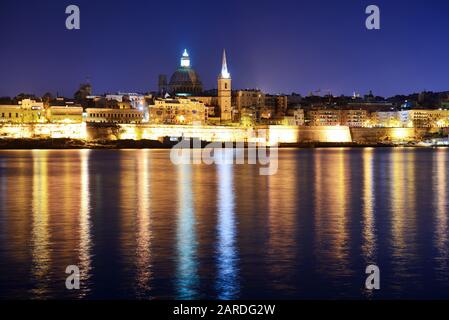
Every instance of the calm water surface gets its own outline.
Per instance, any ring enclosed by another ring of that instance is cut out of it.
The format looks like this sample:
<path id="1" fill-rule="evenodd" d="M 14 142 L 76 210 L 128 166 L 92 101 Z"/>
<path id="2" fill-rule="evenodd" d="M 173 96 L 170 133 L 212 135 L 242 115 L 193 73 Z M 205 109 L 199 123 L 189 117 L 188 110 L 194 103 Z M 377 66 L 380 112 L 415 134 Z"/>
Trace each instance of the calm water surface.
<path id="1" fill-rule="evenodd" d="M 167 150 L 148 150 L 0 151 L 0 298 L 91 298 L 168 299 L 331 298 L 449 298 L 448 149 L 338 149 L 292 150 L 284 149 L 279 151 L 279 170 L 275 176 L 260 176 L 257 165 L 172 165 Z M 365 267 L 373 262 L 381 269 L 381 290 L 372 294 L 364 290 Z M 81 289 L 76 291 L 65 290 L 65 270 L 68 265 L 78 265 L 81 270 Z"/>

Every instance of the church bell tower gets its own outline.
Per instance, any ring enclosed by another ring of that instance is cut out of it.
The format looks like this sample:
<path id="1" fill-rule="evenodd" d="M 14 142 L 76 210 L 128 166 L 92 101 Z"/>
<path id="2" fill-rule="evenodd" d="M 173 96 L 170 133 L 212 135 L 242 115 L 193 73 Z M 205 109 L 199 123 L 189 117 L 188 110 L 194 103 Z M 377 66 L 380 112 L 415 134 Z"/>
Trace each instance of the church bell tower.
<path id="1" fill-rule="evenodd" d="M 224 49 L 223 51 L 222 66 L 221 72 L 218 78 L 218 104 L 220 111 L 220 116 L 222 121 L 232 121 L 231 93 L 231 78 L 227 68 L 226 54 Z"/>

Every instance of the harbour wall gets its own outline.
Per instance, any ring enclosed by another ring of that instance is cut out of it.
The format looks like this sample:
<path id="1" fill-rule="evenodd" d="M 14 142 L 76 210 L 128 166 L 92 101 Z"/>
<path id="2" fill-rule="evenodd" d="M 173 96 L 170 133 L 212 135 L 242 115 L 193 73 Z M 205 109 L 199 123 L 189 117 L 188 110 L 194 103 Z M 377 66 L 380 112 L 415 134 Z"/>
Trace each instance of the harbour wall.
<path id="1" fill-rule="evenodd" d="M 350 129 L 353 142 L 358 143 L 396 143 L 405 142 L 420 141 L 429 131 L 428 129 L 406 128 L 352 128 Z"/>
<path id="2" fill-rule="evenodd" d="M 125 139 L 138 140 L 142 139 L 153 140 L 160 140 L 164 137 L 172 137 L 197 138 L 206 141 L 216 142 L 217 141 L 250 142 L 267 143 L 271 145 L 278 143 L 283 143 L 290 144 L 308 142 L 338 142 L 347 143 L 352 142 L 351 135 L 349 128 L 344 126 L 334 127 L 278 126 L 280 125 L 260 126 L 253 128 L 222 126 L 178 126 L 156 125 L 119 125 L 119 128 L 114 130 L 110 128 L 97 128 L 94 130 L 89 130 L 91 139 Z"/>
<path id="3" fill-rule="evenodd" d="M 21 139 L 37 139 L 60 138 L 64 138 L 84 140 L 87 135 L 87 127 L 85 123 L 78 123 L 74 124 L 0 124 L 0 138 Z"/>
<path id="4" fill-rule="evenodd" d="M 427 129 L 403 128 L 351 128 L 344 126 L 323 126 L 319 127 L 299 126 L 259 126 L 255 128 L 249 128 L 237 126 L 200 126 L 152 125 L 142 124 L 138 125 L 130 124 L 107 125 L 103 124 L 90 125 L 85 123 L 77 124 L 0 124 L 0 138 L 11 138 L 16 139 L 25 138 L 29 139 L 62 138 L 76 139 L 89 141 L 106 140 L 161 140 L 165 137 L 174 137 L 195 138 L 207 141 L 255 142 L 273 144 L 277 142 L 282 143 L 311 143 L 315 142 L 334 143 L 347 143 L 352 142 L 359 143 L 402 142 L 418 141 L 431 131 Z M 441 129 L 442 134 L 449 134 L 449 128 Z"/>

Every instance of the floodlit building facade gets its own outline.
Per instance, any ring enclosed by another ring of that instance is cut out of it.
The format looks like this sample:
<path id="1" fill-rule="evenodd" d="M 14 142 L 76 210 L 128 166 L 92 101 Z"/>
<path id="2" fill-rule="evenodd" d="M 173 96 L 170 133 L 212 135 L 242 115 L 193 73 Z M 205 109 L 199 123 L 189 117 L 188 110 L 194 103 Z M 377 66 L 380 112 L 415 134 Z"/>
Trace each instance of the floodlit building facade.
<path id="1" fill-rule="evenodd" d="M 295 111 L 294 109 L 293 115 L 295 123 L 295 125 L 299 126 L 303 126 L 305 123 L 305 114 L 303 109 L 296 109 Z"/>
<path id="2" fill-rule="evenodd" d="M 265 105 L 265 94 L 259 90 L 238 90 L 234 92 L 234 104 L 237 112 L 242 113 L 242 109 L 247 109 L 262 110 Z"/>
<path id="3" fill-rule="evenodd" d="M 307 123 L 308 125 L 313 126 L 336 126 L 340 125 L 341 121 L 341 115 L 340 110 L 324 109 L 320 109 L 322 110 L 311 110 L 306 113 Z"/>
<path id="4" fill-rule="evenodd" d="M 165 99 L 155 99 L 154 104 L 149 106 L 149 122 L 152 124 L 177 124 L 181 125 L 194 124 L 204 124 L 207 119 L 207 109 L 204 103 L 193 99 L 183 98 L 169 98 Z"/>
<path id="5" fill-rule="evenodd" d="M 142 123 L 144 116 L 144 112 L 139 110 L 133 109 L 122 109 L 100 108 L 86 108 L 86 122 L 91 123 L 99 123 L 122 124 L 138 124 Z"/>
<path id="6" fill-rule="evenodd" d="M 271 110 L 271 114 L 276 116 L 281 117 L 285 115 L 287 111 L 288 104 L 288 100 L 287 96 L 283 95 L 265 95 L 264 101 L 264 105 L 265 109 Z"/>
<path id="7" fill-rule="evenodd" d="M 444 127 L 449 127 L 449 110 L 425 110 L 415 109 L 413 110 L 407 110 L 399 111 L 399 118 L 401 123 L 403 127 L 427 128 Z"/>
<path id="8" fill-rule="evenodd" d="M 288 100 L 287 96 L 283 95 L 268 95 L 259 90 L 236 90 L 233 95 L 234 104 L 236 109 L 236 112 L 242 115 L 249 109 L 256 111 L 258 115 L 258 118 L 270 119 L 276 117 L 282 117 L 287 114 Z"/>
<path id="9" fill-rule="evenodd" d="M 388 127 L 397 128 L 401 127 L 408 128 L 438 128 L 449 127 L 449 110 L 441 109 L 410 109 L 412 110 L 390 111 L 377 111 L 371 113 L 371 127 Z"/>
<path id="10" fill-rule="evenodd" d="M 43 102 L 37 102 L 34 100 L 29 99 L 25 99 L 20 101 L 18 105 L 0 105 L 0 123 L 38 123 L 42 123 L 46 122 L 46 117 Z"/>
<path id="11" fill-rule="evenodd" d="M 341 113 L 341 125 L 351 127 L 365 127 L 367 124 L 368 116 L 368 112 L 365 110 L 342 110 Z"/>
<path id="12" fill-rule="evenodd" d="M 305 122 L 305 116 L 304 109 L 296 108 L 298 109 L 290 110 L 288 115 L 283 117 L 283 121 L 281 121 L 281 124 L 291 126 L 304 126 Z"/>
<path id="13" fill-rule="evenodd" d="M 105 96 L 106 100 L 112 100 L 117 101 L 117 104 L 120 109 L 125 109 L 130 108 L 137 109 L 142 111 L 143 110 L 147 107 L 147 100 L 152 99 L 152 95 L 144 95 L 136 93 L 122 93 L 120 92 L 116 94 L 108 94 Z"/>
<path id="14" fill-rule="evenodd" d="M 83 122 L 83 108 L 79 106 L 50 106 L 46 111 L 48 122 L 53 123 L 79 123 Z"/>
<path id="15" fill-rule="evenodd" d="M 389 128 L 400 127 L 402 126 L 399 117 L 399 113 L 396 111 L 376 111 L 371 113 L 370 120 L 370 127 L 385 127 Z"/>

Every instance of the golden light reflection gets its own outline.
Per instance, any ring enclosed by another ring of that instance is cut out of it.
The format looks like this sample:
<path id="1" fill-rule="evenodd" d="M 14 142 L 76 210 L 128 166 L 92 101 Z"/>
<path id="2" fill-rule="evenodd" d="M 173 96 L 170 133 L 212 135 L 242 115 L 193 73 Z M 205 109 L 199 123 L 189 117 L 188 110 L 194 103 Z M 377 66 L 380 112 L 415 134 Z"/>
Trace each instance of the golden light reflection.
<path id="1" fill-rule="evenodd" d="M 138 292 L 147 292 L 152 289 L 150 281 L 152 277 L 152 260 L 151 247 L 152 237 L 150 221 L 151 223 L 150 194 L 150 169 L 149 165 L 150 161 L 150 157 L 149 150 L 139 150 L 137 157 L 138 172 L 137 181 L 137 197 L 138 201 L 137 212 L 137 265 L 137 282 Z"/>
<path id="2" fill-rule="evenodd" d="M 52 252 L 55 252 L 58 258 L 53 257 L 53 262 L 60 261 L 64 266 L 79 264 L 79 226 L 81 210 L 80 193 L 81 195 L 81 163 L 79 151 L 72 150 L 54 151 L 49 151 L 47 160 L 48 166 L 48 204 L 50 220 L 49 231 L 52 239 L 51 244 Z M 81 290 L 71 293 L 78 295 L 83 291 Z M 57 278 L 61 274 L 54 274 Z"/>
<path id="3" fill-rule="evenodd" d="M 410 265 L 414 263 L 413 260 L 416 256 L 415 252 L 416 248 L 416 211 L 415 198 L 416 194 L 415 175 L 415 153 L 402 149 L 393 149 L 391 155 L 391 163 L 392 163 L 390 184 L 391 196 L 391 229 L 392 234 L 391 241 L 393 269 L 398 283 L 402 280 L 398 279 L 407 275 L 407 271 Z"/>
<path id="4" fill-rule="evenodd" d="M 31 222 L 31 218 L 29 213 L 31 208 L 30 201 L 32 189 L 32 184 L 27 173 L 29 166 L 28 158 L 19 157 L 13 159 L 17 166 L 18 175 L 10 177 L 0 173 L 0 211 L 7 212 L 16 212 L 16 214 L 9 216 L 4 226 L 5 230 L 5 239 L 12 248 L 8 257 L 16 263 L 26 263 L 28 258 L 28 249 L 26 245 L 30 231 Z M 6 159 L 0 159 L 0 171 L 3 166 L 2 161 L 6 163 Z M 12 197 L 9 195 L 19 195 L 23 195 L 19 197 Z M 23 151 L 16 151 L 21 153 Z"/>
<path id="5" fill-rule="evenodd" d="M 80 262 L 80 282 L 86 284 L 90 278 L 91 264 L 92 251 L 91 228 L 90 205 L 90 193 L 89 189 L 90 185 L 89 180 L 89 160 L 90 150 L 80 150 L 81 160 L 81 173 L 80 207 L 80 216 L 79 221 L 80 227 L 79 231 L 80 235 L 80 252 L 79 256 Z M 82 297 L 86 295 L 88 291 L 84 290 L 80 293 Z M 85 288 L 89 291 L 89 286 Z"/>
<path id="6" fill-rule="evenodd" d="M 362 158 L 363 160 L 363 242 L 362 249 L 366 264 L 376 264 L 376 238 L 374 208 L 375 199 L 374 184 L 374 151 L 371 147 L 364 150 Z"/>
<path id="7" fill-rule="evenodd" d="M 33 150 L 32 154 L 33 158 L 33 182 L 32 205 L 32 211 L 33 219 L 31 245 L 33 267 L 32 268 L 32 275 L 35 282 L 35 286 L 32 290 L 33 294 L 38 298 L 44 296 L 48 289 L 51 258 L 49 247 L 49 232 L 48 191 L 48 178 L 47 165 L 48 151 L 42 150 Z"/>
<path id="8" fill-rule="evenodd" d="M 137 250 L 137 239 L 136 235 L 138 231 L 137 221 L 138 217 L 138 208 L 139 200 L 137 197 L 137 191 L 139 187 L 138 182 L 138 169 L 137 157 L 134 151 L 128 150 L 120 150 L 120 154 L 119 161 L 120 165 L 119 184 L 119 195 L 118 193 L 120 213 L 119 219 L 120 223 L 119 228 L 119 249 L 121 258 L 126 268 L 135 268 L 137 262 L 136 258 L 139 254 Z M 135 282 L 130 281 L 129 285 L 131 289 L 135 289 Z M 136 290 L 140 293 L 143 291 Z"/>
<path id="9" fill-rule="evenodd" d="M 439 255 L 436 257 L 437 271 L 437 276 L 443 281 L 449 281 L 448 268 L 448 258 L 449 260 L 448 245 L 449 241 L 448 236 L 448 208 L 447 189 L 448 185 L 447 176 L 447 149 L 438 149 L 435 154 L 436 168 L 435 177 L 436 175 L 436 184 L 434 183 L 435 188 L 434 189 L 436 213 L 436 220 L 435 245 Z"/>
<path id="10" fill-rule="evenodd" d="M 238 256 L 236 245 L 236 231 L 234 205 L 233 166 L 228 164 L 217 164 L 218 174 L 217 180 L 219 185 L 218 196 L 218 220 L 217 224 L 218 234 L 218 241 L 217 248 L 218 254 L 217 258 L 218 262 L 217 279 L 217 299 L 224 300 L 236 299 L 239 293 L 238 270 L 237 262 Z"/>
<path id="11" fill-rule="evenodd" d="M 196 219 L 193 205 L 192 184 L 192 166 L 188 165 L 177 165 L 178 175 L 178 198 L 177 237 L 176 243 L 177 245 L 177 271 L 176 275 L 177 299 L 191 300 L 197 297 L 197 288 L 199 280 L 198 273 L 197 250 Z"/>
<path id="12" fill-rule="evenodd" d="M 392 155 L 391 164 L 392 162 L 392 172 L 391 187 L 392 199 L 391 197 L 392 205 L 392 231 L 394 239 L 395 249 L 404 248 L 405 244 L 403 236 L 405 207 L 404 204 L 404 197 L 403 193 L 404 181 L 405 176 L 403 158 L 403 151 L 393 150 Z"/>
<path id="13" fill-rule="evenodd" d="M 63 157 L 61 163 L 62 168 L 63 166 L 63 175 L 61 180 L 62 184 L 60 192 L 59 190 L 61 196 L 64 201 L 62 201 L 61 205 L 63 209 L 62 212 L 63 218 L 66 223 L 63 224 L 69 226 L 71 225 L 70 220 L 74 218 L 73 212 L 77 204 L 72 201 L 70 201 L 72 196 L 73 192 L 74 185 L 72 181 L 72 177 L 73 173 L 71 171 L 73 165 L 71 161 L 70 161 L 73 156 L 72 152 L 63 152 Z M 68 233 L 73 233 L 76 231 L 72 228 L 67 228 L 64 230 Z M 54 185 L 50 183 L 50 192 L 54 194 L 53 190 L 51 190 Z M 60 202 L 62 198 L 58 197 L 58 202 Z M 56 183 L 60 183 L 57 180 Z M 66 235 L 72 237 L 71 235 Z"/>
<path id="14" fill-rule="evenodd" d="M 295 158 L 285 158 L 280 169 L 277 174 L 268 176 L 268 221 L 269 235 L 267 253 L 269 257 L 267 261 L 272 261 L 269 271 L 277 280 L 273 284 L 275 290 L 294 290 L 295 284 L 291 281 L 294 271 L 293 265 L 297 263 L 295 246 L 293 244 L 297 241 L 295 240 L 296 214 L 295 208 L 296 202 L 296 183 L 297 175 L 293 173 L 296 171 L 296 163 Z"/>
<path id="15" fill-rule="evenodd" d="M 347 275 L 351 273 L 348 263 L 349 259 L 349 241 L 347 211 L 348 188 L 346 182 L 348 178 L 345 163 L 345 148 L 330 150 L 316 150 L 315 155 L 315 224 L 316 236 L 315 253 L 318 263 L 318 267 L 321 274 L 331 275 Z M 332 156 L 335 160 L 333 167 L 325 167 L 322 165 L 329 152 L 333 152 Z"/>

